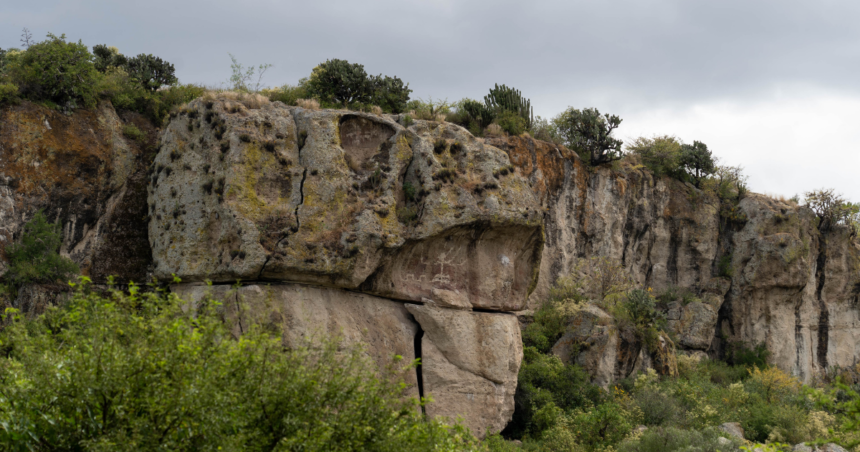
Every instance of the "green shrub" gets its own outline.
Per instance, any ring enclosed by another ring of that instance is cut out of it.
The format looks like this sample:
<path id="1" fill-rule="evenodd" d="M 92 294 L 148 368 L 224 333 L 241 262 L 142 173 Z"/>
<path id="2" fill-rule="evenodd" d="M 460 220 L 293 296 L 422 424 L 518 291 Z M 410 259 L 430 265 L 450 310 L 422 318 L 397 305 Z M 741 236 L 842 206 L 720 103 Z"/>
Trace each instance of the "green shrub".
<path id="1" fill-rule="evenodd" d="M 49 223 L 42 211 L 37 211 L 33 218 L 24 225 L 19 242 L 12 244 L 6 248 L 6 255 L 9 260 L 9 271 L 5 277 L 14 287 L 32 283 L 48 283 L 69 278 L 79 271 L 77 265 L 68 258 L 60 256 L 58 252 L 62 243 L 62 239 L 59 223 Z"/>
<path id="2" fill-rule="evenodd" d="M 111 68 L 124 68 L 128 62 L 128 58 L 121 54 L 116 47 L 112 47 L 102 44 L 93 46 L 92 52 L 94 55 L 94 67 L 100 72 L 105 73 Z"/>
<path id="3" fill-rule="evenodd" d="M 614 402 L 604 402 L 587 411 L 579 411 L 571 418 L 571 429 L 575 432 L 578 442 L 588 450 L 600 450 L 617 443 L 630 433 L 633 427 L 630 423 L 630 414 L 624 410 L 620 405 Z"/>
<path id="4" fill-rule="evenodd" d="M 124 136 L 138 142 L 142 142 L 145 140 L 146 136 L 140 129 L 133 124 L 125 124 L 122 129 Z"/>
<path id="5" fill-rule="evenodd" d="M 132 284 L 127 295 L 116 291 L 105 297 L 89 291 L 84 280 L 70 302 L 32 321 L 17 317 L 0 332 L 4 352 L 0 360 L 0 383 L 4 387 L 0 405 L 0 446 L 5 450 L 306 450 L 460 450 L 477 447 L 472 437 L 460 426 L 448 427 L 437 421 L 423 419 L 414 402 L 402 399 L 404 386 L 397 374 L 381 379 L 374 376 L 375 367 L 361 350 L 327 342 L 320 346 L 303 345 L 287 350 L 278 336 L 252 325 L 236 340 L 222 320 L 219 303 L 206 299 L 193 310 L 178 297 L 153 291 L 142 293 Z"/>
<path id="6" fill-rule="evenodd" d="M 505 110 L 497 117 L 497 122 L 504 131 L 514 136 L 518 136 L 527 130 L 527 122 L 521 116 L 514 112 Z"/>
<path id="7" fill-rule="evenodd" d="M 541 432 L 534 420 L 535 414 L 550 403 L 564 411 L 600 402 L 604 396 L 602 390 L 589 382 L 589 377 L 579 365 L 565 365 L 557 357 L 543 354 L 533 347 L 525 347 L 523 360 L 518 377 L 518 382 L 515 398 L 515 410 L 511 421 L 505 431 L 506 436 L 519 438 L 528 433 L 539 436 Z M 547 424 L 544 419 L 543 426 Z"/>
<path id="8" fill-rule="evenodd" d="M 297 105 L 299 99 L 305 99 L 309 97 L 307 90 L 304 86 L 300 85 L 298 86 L 284 85 L 278 88 L 268 89 L 261 90 L 261 94 L 267 96 L 272 101 L 279 101 L 284 103 L 284 104 L 293 106 Z"/>
<path id="9" fill-rule="evenodd" d="M 638 439 L 630 440 L 621 443 L 618 448 L 618 452 L 673 452 L 677 451 L 690 452 L 725 452 L 738 450 L 743 442 L 733 437 L 723 434 L 715 428 L 707 428 L 700 431 L 679 429 L 674 427 L 654 428 L 645 431 Z M 729 440 L 727 445 L 719 441 L 721 437 Z"/>
<path id="10" fill-rule="evenodd" d="M 540 116 L 536 116 L 532 124 L 530 131 L 532 136 L 536 139 L 558 144 L 563 144 L 563 140 L 554 124 L 547 119 Z"/>
<path id="11" fill-rule="evenodd" d="M 667 175 L 674 178 L 683 180 L 685 174 L 681 163 L 682 157 L 682 143 L 674 136 L 664 135 L 666 136 L 656 136 L 652 138 L 641 137 L 637 138 L 630 144 L 627 147 L 628 152 L 639 157 L 644 165 L 648 168 L 653 171 L 656 176 L 660 176 Z"/>
<path id="12" fill-rule="evenodd" d="M 97 100 L 95 88 L 99 75 L 93 64 L 93 56 L 82 43 L 65 42 L 65 35 L 57 36 L 49 33 L 47 40 L 29 46 L 26 51 L 12 61 L 9 70 L 13 82 L 19 86 L 22 95 L 30 100 L 52 102 L 68 110 L 80 107 L 93 107 Z"/>
<path id="13" fill-rule="evenodd" d="M 12 83 L 0 83 L 0 105 L 5 103 L 9 103 L 15 101 L 18 97 L 18 86 Z"/>
<path id="14" fill-rule="evenodd" d="M 642 412 L 643 420 L 644 424 L 650 426 L 657 426 L 669 424 L 673 424 L 681 420 L 684 413 L 682 408 L 675 398 L 653 388 L 646 388 L 638 392 L 633 396 L 636 404 Z"/>
<path id="15" fill-rule="evenodd" d="M 718 265 L 718 275 L 722 277 L 729 277 L 729 278 L 733 276 L 732 255 L 728 253 L 727 255 L 721 256 Z"/>
<path id="16" fill-rule="evenodd" d="M 529 99 L 524 98 L 517 89 L 503 85 L 495 84 L 494 88 L 490 89 L 489 94 L 484 99 L 487 108 L 494 111 L 499 115 L 512 114 L 518 117 L 522 121 L 517 121 L 509 118 L 507 122 L 523 126 L 522 127 L 523 132 L 532 127 L 533 121 L 533 111 Z M 519 135 L 522 131 L 517 133 L 509 132 L 514 135 Z M 500 125 L 505 128 L 500 121 Z"/>
<path id="17" fill-rule="evenodd" d="M 412 90 L 397 77 L 380 76 L 369 76 L 366 72 L 363 65 L 350 63 L 346 60 L 332 59 L 320 64 L 314 68 L 305 86 L 311 95 L 321 100 L 323 104 L 334 104 L 347 109 L 350 105 L 371 104 L 381 106 L 385 112 L 399 113 L 405 111 Z"/>
<path id="18" fill-rule="evenodd" d="M 725 349 L 725 357 L 727 362 L 731 365 L 749 367 L 767 367 L 770 353 L 765 344 L 761 343 L 751 347 L 746 343 L 741 341 L 735 342 L 727 342 Z"/>

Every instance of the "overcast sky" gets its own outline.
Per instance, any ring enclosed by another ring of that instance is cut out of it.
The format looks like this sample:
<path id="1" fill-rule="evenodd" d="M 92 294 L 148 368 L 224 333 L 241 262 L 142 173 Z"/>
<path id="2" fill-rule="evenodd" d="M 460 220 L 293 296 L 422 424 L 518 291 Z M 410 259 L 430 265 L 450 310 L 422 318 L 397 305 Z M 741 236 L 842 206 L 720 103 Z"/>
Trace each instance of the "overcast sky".
<path id="1" fill-rule="evenodd" d="M 217 86 L 230 76 L 230 52 L 244 65 L 272 64 L 262 83 L 269 85 L 294 84 L 317 64 L 334 57 L 364 64 L 369 73 L 399 76 L 414 90 L 413 98 L 482 98 L 496 82 L 516 87 L 531 100 L 537 114 L 550 118 L 568 107 L 594 107 L 624 118 L 617 135 L 627 141 L 641 135 L 672 134 L 687 142 L 704 141 L 725 163 L 745 166 L 753 191 L 789 196 L 822 187 L 832 188 L 859 202 L 860 131 L 860 2 L 844 0 L 791 1 L 619 0 L 590 1 L 418 0 L 267 1 L 263 0 L 149 1 L 44 0 L 37 2 L 4 2 L 0 7 L 0 48 L 18 46 L 22 27 L 28 27 L 39 41 L 49 32 L 91 45 L 116 45 L 123 54 L 153 53 L 175 64 L 179 80 Z"/>

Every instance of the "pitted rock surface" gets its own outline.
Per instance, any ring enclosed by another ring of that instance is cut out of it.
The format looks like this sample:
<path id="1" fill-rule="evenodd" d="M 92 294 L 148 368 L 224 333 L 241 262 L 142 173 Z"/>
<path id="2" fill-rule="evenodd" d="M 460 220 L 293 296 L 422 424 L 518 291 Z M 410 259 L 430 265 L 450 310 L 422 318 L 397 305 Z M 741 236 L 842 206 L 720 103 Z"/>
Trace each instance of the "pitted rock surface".
<path id="1" fill-rule="evenodd" d="M 312 111 L 271 103 L 252 111 L 221 99 L 195 100 L 166 128 L 155 167 L 157 173 L 149 197 L 152 208 L 150 231 L 157 277 L 165 279 L 175 274 L 187 281 L 230 281 L 241 279 L 299 282 L 359 290 L 401 300 L 419 301 L 427 299 L 440 305 L 498 310 L 520 310 L 535 283 L 542 245 L 541 218 L 535 196 L 525 179 L 513 172 L 507 154 L 472 137 L 466 130 L 453 124 L 419 121 L 407 129 L 389 117 L 342 111 Z"/>

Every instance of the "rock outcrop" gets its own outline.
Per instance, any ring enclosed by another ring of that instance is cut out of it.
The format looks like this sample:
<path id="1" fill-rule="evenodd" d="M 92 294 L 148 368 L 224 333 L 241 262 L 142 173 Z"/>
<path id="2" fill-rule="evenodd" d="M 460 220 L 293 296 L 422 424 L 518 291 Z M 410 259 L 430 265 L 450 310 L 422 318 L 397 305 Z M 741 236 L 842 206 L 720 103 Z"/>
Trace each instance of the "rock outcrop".
<path id="1" fill-rule="evenodd" d="M 810 209 L 750 193 L 729 211 L 711 194 L 629 163 L 589 169 L 570 149 L 522 136 L 479 139 L 454 124 L 430 121 L 407 122 L 405 117 L 333 110 L 313 111 L 264 101 L 250 107 L 227 95 L 198 98 L 174 114 L 162 132 L 132 114 L 116 114 L 108 104 L 68 116 L 27 103 L 0 109 L 0 242 L 16 240 L 22 225 L 39 209 L 64 226 L 63 251 L 98 283 L 115 274 L 120 281 L 182 278 L 174 290 L 195 301 L 210 292 L 221 298 L 238 278 L 246 284 L 234 295 L 246 299 L 246 311 L 228 303 L 223 306 L 237 335 L 254 322 L 278 329 L 288 343 L 337 332 L 349 343 L 363 345 L 382 370 L 394 355 L 423 362 L 409 379 L 416 395 L 431 395 L 437 401 L 426 408 L 430 415 L 461 417 L 478 435 L 501 430 L 510 417 L 522 349 L 519 326 L 530 322 L 523 310 L 537 307 L 558 277 L 567 275 L 583 260 L 602 255 L 621 262 L 637 285 L 661 291 L 673 285 L 692 292 L 701 301 L 682 299 L 662 305 L 675 343 L 664 337 L 647 352 L 631 329 L 620 327 L 596 306 L 585 307 L 553 350 L 562 358 L 585 364 L 602 386 L 650 366 L 671 374 L 673 345 L 687 354 L 721 356 L 729 343 L 766 344 L 773 363 L 806 381 L 828 369 L 853 366 L 860 360 L 860 243 L 851 229 L 840 225 L 823 232 Z M 18 304 L 35 307 L 56 302 L 63 296 L 35 287 L 24 290 Z M 128 140 L 122 131 L 133 124 L 150 140 Z"/>
<path id="2" fill-rule="evenodd" d="M 18 238 L 22 227 L 37 211 L 42 210 L 50 221 L 61 223 L 64 239 L 61 251 L 80 265 L 82 272 L 97 282 L 103 282 L 109 274 L 122 280 L 144 281 L 152 260 L 146 225 L 146 176 L 148 163 L 153 158 L 157 133 L 146 120 L 134 114 L 117 115 L 109 103 L 103 103 L 93 110 L 79 110 L 70 116 L 26 101 L 19 105 L 0 108 L 0 243 L 7 244 Z M 123 128 L 132 126 L 145 134 L 139 142 L 123 136 Z M 0 258 L 0 274 L 7 272 L 6 261 Z"/>

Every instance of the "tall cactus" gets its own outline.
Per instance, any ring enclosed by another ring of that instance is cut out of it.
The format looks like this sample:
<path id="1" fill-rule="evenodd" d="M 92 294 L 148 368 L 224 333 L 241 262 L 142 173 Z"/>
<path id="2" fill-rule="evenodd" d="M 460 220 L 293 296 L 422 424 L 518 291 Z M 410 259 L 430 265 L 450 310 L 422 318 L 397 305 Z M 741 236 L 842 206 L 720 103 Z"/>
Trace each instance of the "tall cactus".
<path id="1" fill-rule="evenodd" d="M 495 86 L 484 99 L 485 103 L 488 108 L 499 112 L 506 111 L 510 111 L 516 113 L 526 121 L 527 128 L 531 128 L 533 121 L 533 111 L 529 99 L 523 98 L 519 90 L 502 85 L 495 84 Z"/>

